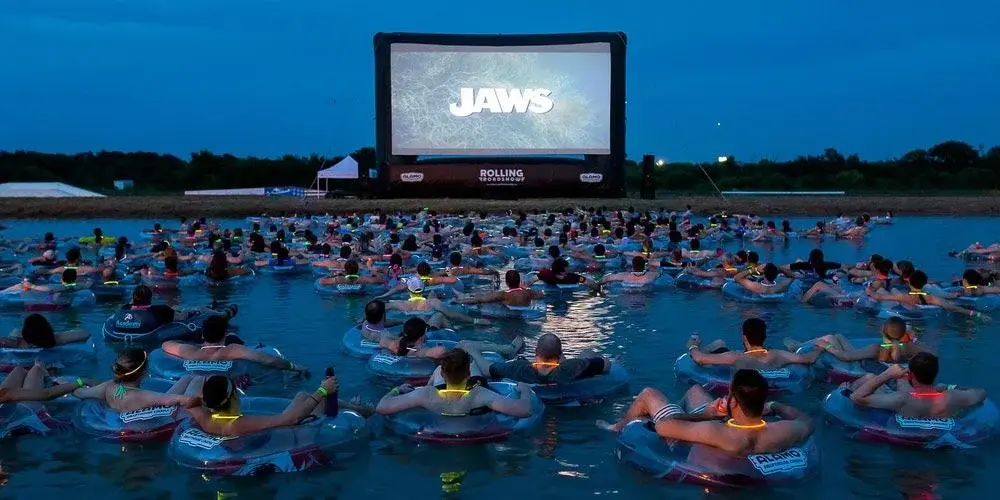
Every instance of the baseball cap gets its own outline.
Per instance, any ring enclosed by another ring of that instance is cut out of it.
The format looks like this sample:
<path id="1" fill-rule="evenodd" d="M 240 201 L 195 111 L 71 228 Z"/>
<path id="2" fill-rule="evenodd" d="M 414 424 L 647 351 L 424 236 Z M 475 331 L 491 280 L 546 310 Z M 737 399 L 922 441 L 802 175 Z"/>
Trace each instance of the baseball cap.
<path id="1" fill-rule="evenodd" d="M 422 292 L 424 288 L 424 282 L 418 277 L 414 276 L 409 278 L 406 283 L 408 289 L 410 292 L 417 293 Z"/>

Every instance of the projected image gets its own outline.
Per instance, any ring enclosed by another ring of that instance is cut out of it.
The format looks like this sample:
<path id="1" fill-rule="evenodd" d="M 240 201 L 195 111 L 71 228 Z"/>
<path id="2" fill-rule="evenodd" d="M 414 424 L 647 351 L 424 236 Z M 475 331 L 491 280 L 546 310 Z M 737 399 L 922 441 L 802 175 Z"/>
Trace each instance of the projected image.
<path id="1" fill-rule="evenodd" d="M 472 47 L 397 43 L 390 46 L 392 155 L 453 155 L 610 154 L 611 56 L 609 43 L 524 47 Z"/>

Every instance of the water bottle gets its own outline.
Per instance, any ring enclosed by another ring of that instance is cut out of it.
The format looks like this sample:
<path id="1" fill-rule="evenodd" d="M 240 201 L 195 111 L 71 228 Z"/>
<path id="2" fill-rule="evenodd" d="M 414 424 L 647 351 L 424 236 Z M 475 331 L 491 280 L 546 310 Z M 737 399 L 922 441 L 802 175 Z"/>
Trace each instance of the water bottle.
<path id="1" fill-rule="evenodd" d="M 327 399 L 325 410 L 326 417 L 331 418 L 335 418 L 339 411 L 338 390 L 330 393 Z M 335 375 L 333 367 L 328 367 L 325 373 L 326 377 L 332 377 Z"/>

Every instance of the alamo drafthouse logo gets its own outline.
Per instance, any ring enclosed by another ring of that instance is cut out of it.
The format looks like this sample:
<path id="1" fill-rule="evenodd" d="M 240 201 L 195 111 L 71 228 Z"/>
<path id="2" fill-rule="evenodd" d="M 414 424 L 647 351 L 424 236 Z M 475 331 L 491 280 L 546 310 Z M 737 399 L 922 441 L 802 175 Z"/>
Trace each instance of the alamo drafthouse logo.
<path id="1" fill-rule="evenodd" d="M 524 182 L 525 178 L 523 169 L 480 169 L 479 174 L 479 181 L 485 183 L 511 184 Z"/>
<path id="2" fill-rule="evenodd" d="M 400 174 L 400 180 L 405 183 L 416 183 L 421 182 L 424 178 L 424 174 L 420 172 L 408 172 Z"/>
<path id="3" fill-rule="evenodd" d="M 586 173 L 581 173 L 579 177 L 580 181 L 584 183 L 600 183 L 603 179 L 603 174 L 599 173 L 588 172 Z"/>

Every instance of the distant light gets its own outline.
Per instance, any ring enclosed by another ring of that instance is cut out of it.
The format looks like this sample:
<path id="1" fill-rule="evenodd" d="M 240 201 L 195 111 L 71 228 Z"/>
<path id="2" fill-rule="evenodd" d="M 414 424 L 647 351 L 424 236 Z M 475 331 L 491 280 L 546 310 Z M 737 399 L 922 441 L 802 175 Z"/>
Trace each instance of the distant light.
<path id="1" fill-rule="evenodd" d="M 717 127 L 721 126 L 721 122 L 717 122 L 716 125 Z"/>
<path id="2" fill-rule="evenodd" d="M 655 163 L 655 164 L 657 167 L 661 167 L 665 165 L 665 160 L 661 159 L 657 159 Z"/>
<path id="3" fill-rule="evenodd" d="M 726 163 L 731 158 L 728 156 L 718 156 L 717 160 L 719 164 L 720 163 Z"/>

